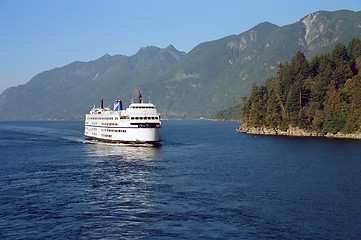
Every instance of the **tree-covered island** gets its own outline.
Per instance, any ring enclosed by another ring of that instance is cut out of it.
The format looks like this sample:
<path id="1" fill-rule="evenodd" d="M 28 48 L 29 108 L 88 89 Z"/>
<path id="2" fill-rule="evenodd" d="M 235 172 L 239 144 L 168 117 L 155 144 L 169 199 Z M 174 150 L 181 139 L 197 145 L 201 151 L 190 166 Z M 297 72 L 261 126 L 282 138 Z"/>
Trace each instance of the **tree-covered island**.
<path id="1" fill-rule="evenodd" d="M 276 76 L 270 78 L 261 86 L 254 85 L 248 98 L 242 106 L 242 125 L 236 130 L 249 133 L 260 134 L 302 136 L 319 136 L 353 138 L 361 138 L 361 39 L 355 38 L 347 45 L 337 44 L 331 53 L 318 55 L 309 62 L 302 52 L 298 51 L 289 63 L 280 64 Z"/>

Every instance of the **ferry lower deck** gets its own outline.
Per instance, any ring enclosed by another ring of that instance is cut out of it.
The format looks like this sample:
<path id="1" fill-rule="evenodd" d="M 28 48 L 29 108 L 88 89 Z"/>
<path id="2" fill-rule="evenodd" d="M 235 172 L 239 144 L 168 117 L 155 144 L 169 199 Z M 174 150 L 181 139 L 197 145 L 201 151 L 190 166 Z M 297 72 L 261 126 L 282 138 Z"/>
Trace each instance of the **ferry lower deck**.
<path id="1" fill-rule="evenodd" d="M 87 125 L 85 125 L 85 135 L 86 137 L 102 141 L 111 142 L 125 142 L 140 143 L 144 143 L 161 142 L 161 128 L 159 124 L 142 123 L 144 124 L 136 124 L 122 127 L 118 126 L 110 127 L 112 126 Z"/>

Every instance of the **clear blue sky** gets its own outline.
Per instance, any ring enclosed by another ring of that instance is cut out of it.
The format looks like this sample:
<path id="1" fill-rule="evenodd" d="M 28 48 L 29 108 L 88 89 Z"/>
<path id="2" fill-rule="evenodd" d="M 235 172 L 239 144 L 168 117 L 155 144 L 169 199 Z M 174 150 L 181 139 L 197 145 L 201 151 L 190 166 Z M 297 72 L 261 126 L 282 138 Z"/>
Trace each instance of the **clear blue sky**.
<path id="1" fill-rule="evenodd" d="M 331 11 L 345 9 L 356 11 L 361 11 L 361 0 L 304 0 L 300 1 L 284 0 L 279 1 L 255 0 L 130 0 L 0 0 L 0 93 L 7 88 L 28 82 L 32 77 L 41 72 L 66 65 L 74 61 L 88 61 L 97 59 L 107 53 L 111 55 L 118 54 L 133 55 L 142 47 L 149 46 L 166 47 L 171 43 L 179 50 L 188 52 L 200 43 L 217 39 L 234 34 L 239 34 L 250 29 L 261 22 L 268 21 L 280 26 L 294 23 L 310 13 L 322 10 Z"/>

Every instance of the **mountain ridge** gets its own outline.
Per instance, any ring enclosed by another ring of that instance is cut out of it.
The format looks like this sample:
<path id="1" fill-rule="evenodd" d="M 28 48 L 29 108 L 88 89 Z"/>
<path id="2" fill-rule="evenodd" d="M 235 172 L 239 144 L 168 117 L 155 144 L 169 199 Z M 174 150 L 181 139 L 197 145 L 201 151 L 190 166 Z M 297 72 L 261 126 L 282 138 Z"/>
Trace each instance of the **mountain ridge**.
<path id="1" fill-rule="evenodd" d="M 100 58 L 89 62 L 74 62 L 63 67 L 43 72 L 37 75 L 25 84 L 5 90 L 0 96 L 0 120 L 80 119 L 82 119 L 85 112 L 102 97 L 110 105 L 115 98 L 122 97 L 125 103 L 129 103 L 137 90 L 143 91 L 143 96 L 149 96 L 164 117 L 170 119 L 197 119 L 201 117 L 210 118 L 220 111 L 241 103 L 243 97 L 248 95 L 253 84 L 262 84 L 277 71 L 279 63 L 289 61 L 295 52 L 301 50 L 308 59 L 321 52 L 329 52 L 336 43 L 348 43 L 354 36 L 361 36 L 361 12 L 356 12 L 345 10 L 332 12 L 322 11 L 309 14 L 298 21 L 281 27 L 269 22 L 263 22 L 240 34 L 227 36 L 216 40 L 200 43 L 188 53 L 180 52 L 172 45 L 162 49 L 154 46 L 140 48 L 137 53 L 131 56 L 106 54 Z M 30 110 L 23 102 L 31 102 L 35 109 Z"/>
<path id="2" fill-rule="evenodd" d="M 112 55 L 106 54 L 99 58 L 88 62 L 75 61 L 62 67 L 57 68 L 40 73 L 33 77 L 28 83 L 6 89 L 0 96 L 0 119 L 5 120 L 20 120 L 24 119 L 31 120 L 72 119 L 82 119 L 84 114 L 92 104 L 98 103 L 98 99 L 102 97 L 110 103 L 114 98 L 119 97 L 119 92 L 125 97 L 124 100 L 130 102 L 133 89 L 148 79 L 148 75 L 144 76 L 143 72 L 145 71 L 151 76 L 166 69 L 170 65 L 178 61 L 186 53 L 178 51 L 174 48 L 163 49 L 155 47 L 147 47 L 139 50 L 136 54 L 131 56 L 119 55 Z M 30 101 L 37 108 L 30 108 L 25 103 Z M 147 71 L 144 69 L 152 69 L 152 71 Z M 21 110 L 20 114 L 18 111 L 19 107 Z M 86 97 L 83 92 L 87 93 Z"/>
<path id="3" fill-rule="evenodd" d="M 189 94 L 186 98 L 180 94 L 174 94 L 173 97 L 169 96 L 160 96 L 159 105 L 167 109 L 172 109 L 172 111 L 163 113 L 168 117 L 173 118 L 183 118 L 187 106 L 193 106 L 186 114 L 192 118 L 197 118 L 201 116 L 212 117 L 217 111 L 240 104 L 243 96 L 247 96 L 251 88 L 254 83 L 262 83 L 276 72 L 279 63 L 290 60 L 295 52 L 299 50 L 304 51 L 307 57 L 311 57 L 319 52 L 308 50 L 304 40 L 305 32 L 305 26 L 301 21 L 280 27 L 271 23 L 265 22 L 257 25 L 244 33 L 229 36 L 216 40 L 199 44 L 186 55 L 185 58 L 172 68 L 178 68 L 178 72 L 167 78 L 168 82 L 173 79 L 182 72 L 188 73 L 188 76 L 197 76 L 197 78 L 188 78 L 188 86 L 181 86 L 191 92 L 194 90 L 192 86 L 202 86 L 202 90 L 208 94 L 201 94 Z M 328 32 L 320 32 L 326 34 L 319 36 L 318 41 L 314 42 L 314 46 L 321 48 L 323 52 L 329 51 L 338 41 L 332 39 L 327 41 L 329 45 L 324 45 L 322 40 L 327 38 Z M 356 24 L 360 24 L 360 12 L 355 13 L 350 11 L 337 11 L 336 15 L 350 14 L 357 15 Z M 348 34 L 343 43 L 350 41 L 352 37 L 361 35 L 360 29 L 358 26 L 355 35 Z M 157 87 L 174 88 L 177 86 L 168 84 L 165 81 Z M 333 12 L 316 12 L 316 17 L 326 14 L 333 15 Z M 331 18 L 334 27 L 336 22 L 344 21 L 342 18 Z M 202 69 L 207 64 L 209 65 L 207 70 L 212 74 L 202 73 Z M 212 84 L 207 85 L 206 77 L 213 77 Z M 172 99 L 181 100 L 182 104 L 177 103 L 171 104 Z M 343 34 L 340 28 L 329 32 Z M 321 21 L 317 27 L 321 26 L 325 26 L 326 22 Z M 167 93 L 166 88 L 160 92 Z M 196 101 L 201 103 L 195 106 Z M 183 62 L 187 62 L 187 64 L 181 65 Z M 174 110 L 180 110 L 177 114 Z M 191 57 L 191 61 L 186 60 Z M 213 58 L 216 54 L 217 59 Z M 205 55 L 202 60 L 202 55 Z"/>

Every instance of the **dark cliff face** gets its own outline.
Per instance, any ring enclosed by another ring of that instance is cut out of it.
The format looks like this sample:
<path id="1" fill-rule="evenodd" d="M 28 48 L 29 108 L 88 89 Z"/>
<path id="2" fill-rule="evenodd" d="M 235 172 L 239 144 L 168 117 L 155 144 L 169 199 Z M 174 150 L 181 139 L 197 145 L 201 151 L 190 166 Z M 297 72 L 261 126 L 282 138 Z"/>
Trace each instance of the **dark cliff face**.
<path id="1" fill-rule="evenodd" d="M 187 54 L 179 51 L 171 45 L 163 49 L 155 47 L 146 47 L 141 49 L 133 56 L 116 55 L 114 56 L 106 55 L 97 60 L 88 62 L 75 62 L 66 66 L 41 73 L 36 76 L 26 84 L 13 88 L 8 89 L 0 95 L 0 120 L 57 119 L 81 119 L 91 106 L 98 103 L 99 98 L 103 97 L 106 104 L 111 105 L 113 100 L 117 98 L 123 98 L 125 104 L 130 102 L 133 92 L 141 90 L 146 99 L 150 98 L 157 106 L 162 115 L 169 118 L 198 118 L 202 116 L 210 117 L 218 111 L 239 103 L 243 96 L 248 96 L 253 83 L 262 84 L 269 77 L 275 74 L 280 62 L 289 61 L 297 50 L 302 50 L 306 56 L 311 57 L 321 52 L 330 51 L 338 41 L 346 44 L 355 36 L 361 36 L 361 12 L 341 11 L 334 12 L 318 12 L 311 14 L 292 24 L 281 27 L 267 22 L 262 23 L 247 31 L 238 35 L 228 36 L 218 40 L 199 44 Z"/>

